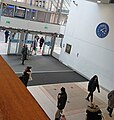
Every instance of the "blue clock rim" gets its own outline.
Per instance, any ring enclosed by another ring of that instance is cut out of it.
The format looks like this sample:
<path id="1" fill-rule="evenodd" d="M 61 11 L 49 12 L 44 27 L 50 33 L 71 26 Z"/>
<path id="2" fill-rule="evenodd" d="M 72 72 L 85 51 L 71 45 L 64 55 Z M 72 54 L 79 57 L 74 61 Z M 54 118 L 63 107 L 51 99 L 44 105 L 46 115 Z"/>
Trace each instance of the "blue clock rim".
<path id="1" fill-rule="evenodd" d="M 101 23 L 99 23 L 96 28 L 96 33 L 99 38 L 104 38 L 108 35 L 109 31 L 109 25 L 107 23 L 103 22 Z M 101 25 L 105 25 L 107 28 L 106 34 L 104 35 L 100 35 L 98 34 L 98 30 Z"/>

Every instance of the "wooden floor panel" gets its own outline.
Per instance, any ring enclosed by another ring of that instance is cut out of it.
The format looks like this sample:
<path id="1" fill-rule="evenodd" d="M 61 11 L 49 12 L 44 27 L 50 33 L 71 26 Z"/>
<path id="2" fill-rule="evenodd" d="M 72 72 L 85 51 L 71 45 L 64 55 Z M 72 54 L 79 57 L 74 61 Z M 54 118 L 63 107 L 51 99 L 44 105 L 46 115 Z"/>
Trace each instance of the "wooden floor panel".
<path id="1" fill-rule="evenodd" d="M 4 60 L 0 55 L 0 120 L 50 120 L 49 118 L 44 111 L 33 97 L 27 89 L 22 83 L 19 79 L 18 77 L 10 67 Z"/>

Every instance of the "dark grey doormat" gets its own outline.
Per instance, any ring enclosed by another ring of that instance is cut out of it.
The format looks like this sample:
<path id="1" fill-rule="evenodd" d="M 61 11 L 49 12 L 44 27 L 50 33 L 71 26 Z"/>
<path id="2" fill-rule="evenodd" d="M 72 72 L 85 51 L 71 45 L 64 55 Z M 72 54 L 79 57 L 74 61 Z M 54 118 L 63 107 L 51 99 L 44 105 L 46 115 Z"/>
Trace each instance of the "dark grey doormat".
<path id="1" fill-rule="evenodd" d="M 32 73 L 32 76 L 33 80 L 28 82 L 28 86 L 40 85 L 51 84 L 65 83 L 74 82 L 81 82 L 88 81 L 88 80 L 79 74 L 73 71 L 69 72 L 52 72 L 38 73 Z M 20 74 L 17 75 L 20 76 Z"/>

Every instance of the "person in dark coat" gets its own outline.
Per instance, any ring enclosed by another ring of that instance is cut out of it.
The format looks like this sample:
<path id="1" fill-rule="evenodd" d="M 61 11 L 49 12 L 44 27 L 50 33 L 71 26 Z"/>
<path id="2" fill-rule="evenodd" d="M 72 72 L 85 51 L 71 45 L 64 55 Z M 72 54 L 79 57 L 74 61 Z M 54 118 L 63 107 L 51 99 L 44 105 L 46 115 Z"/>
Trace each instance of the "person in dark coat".
<path id="1" fill-rule="evenodd" d="M 67 95 L 66 91 L 64 87 L 61 88 L 61 93 L 58 93 L 58 95 L 57 99 L 58 97 L 57 106 L 58 109 L 55 115 L 55 120 L 59 120 L 60 117 L 62 112 L 63 112 L 63 110 L 65 107 L 67 99 Z"/>
<path id="2" fill-rule="evenodd" d="M 32 53 L 34 50 L 34 55 L 36 55 L 37 50 L 37 46 L 38 46 L 37 42 L 39 38 L 39 36 L 35 36 L 34 41 L 33 40 L 31 47 L 32 45 Z"/>
<path id="3" fill-rule="evenodd" d="M 102 116 L 103 118 L 102 113 L 102 112 L 98 106 L 99 105 L 95 105 L 94 103 L 91 103 L 91 105 L 87 107 L 86 114 L 87 117 L 86 120 L 102 120 Z"/>
<path id="4" fill-rule="evenodd" d="M 44 42 L 44 38 L 42 36 L 40 39 L 40 43 L 39 41 L 40 45 L 40 51 L 42 47 Z"/>
<path id="5" fill-rule="evenodd" d="M 24 71 L 22 76 L 19 77 L 25 86 L 27 87 L 27 84 L 29 80 L 32 80 L 31 73 L 33 72 L 31 71 L 32 67 L 28 66 L 27 66 Z"/>
<path id="6" fill-rule="evenodd" d="M 96 75 L 94 75 L 89 82 L 88 87 L 89 94 L 88 95 L 86 98 L 86 100 L 90 101 L 89 98 L 91 97 L 91 102 L 93 102 L 93 94 L 97 87 L 97 89 L 100 94 L 99 84 L 98 80 L 98 76 Z"/>
<path id="7" fill-rule="evenodd" d="M 9 31 L 7 29 L 5 32 L 5 43 L 7 43 L 9 34 Z"/>
<path id="8" fill-rule="evenodd" d="M 112 114 L 114 106 L 114 90 L 113 90 L 109 92 L 107 98 L 108 96 L 108 104 L 107 111 L 109 112 L 109 116 L 112 117 Z"/>
<path id="9" fill-rule="evenodd" d="M 27 60 L 28 49 L 27 45 L 24 44 L 24 45 L 21 52 L 22 54 L 22 65 L 24 65 L 24 61 Z"/>

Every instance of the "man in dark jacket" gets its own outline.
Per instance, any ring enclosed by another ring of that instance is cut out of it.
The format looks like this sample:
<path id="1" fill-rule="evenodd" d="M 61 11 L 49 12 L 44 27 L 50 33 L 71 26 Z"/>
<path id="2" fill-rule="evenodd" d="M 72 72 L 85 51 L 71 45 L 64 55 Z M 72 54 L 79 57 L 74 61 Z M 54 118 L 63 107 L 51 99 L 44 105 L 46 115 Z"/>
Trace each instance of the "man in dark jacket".
<path id="1" fill-rule="evenodd" d="M 5 32 L 5 43 L 7 43 L 9 34 L 9 31 L 7 29 Z"/>
<path id="2" fill-rule="evenodd" d="M 87 100 L 89 101 L 89 97 L 91 97 L 91 102 L 93 102 L 93 93 L 96 89 L 96 87 L 99 93 L 100 93 L 99 85 L 98 80 L 98 76 L 96 75 L 94 75 L 89 82 L 88 87 L 89 94 L 88 95 L 86 99 Z"/>
<path id="3" fill-rule="evenodd" d="M 28 49 L 27 45 L 24 45 L 21 52 L 22 54 L 22 65 L 24 65 L 24 62 L 27 58 Z"/>
<path id="4" fill-rule="evenodd" d="M 59 120 L 60 116 L 60 115 L 63 111 L 64 108 L 66 104 L 67 99 L 67 95 L 64 87 L 61 88 L 61 93 L 58 94 L 58 98 L 57 107 L 58 109 L 55 115 L 55 120 Z"/>
<path id="5" fill-rule="evenodd" d="M 32 79 L 31 75 L 32 71 L 31 72 L 32 67 L 28 66 L 27 66 L 24 71 L 22 75 L 22 76 L 19 77 L 20 79 L 27 88 L 27 84 L 30 79 Z"/>

